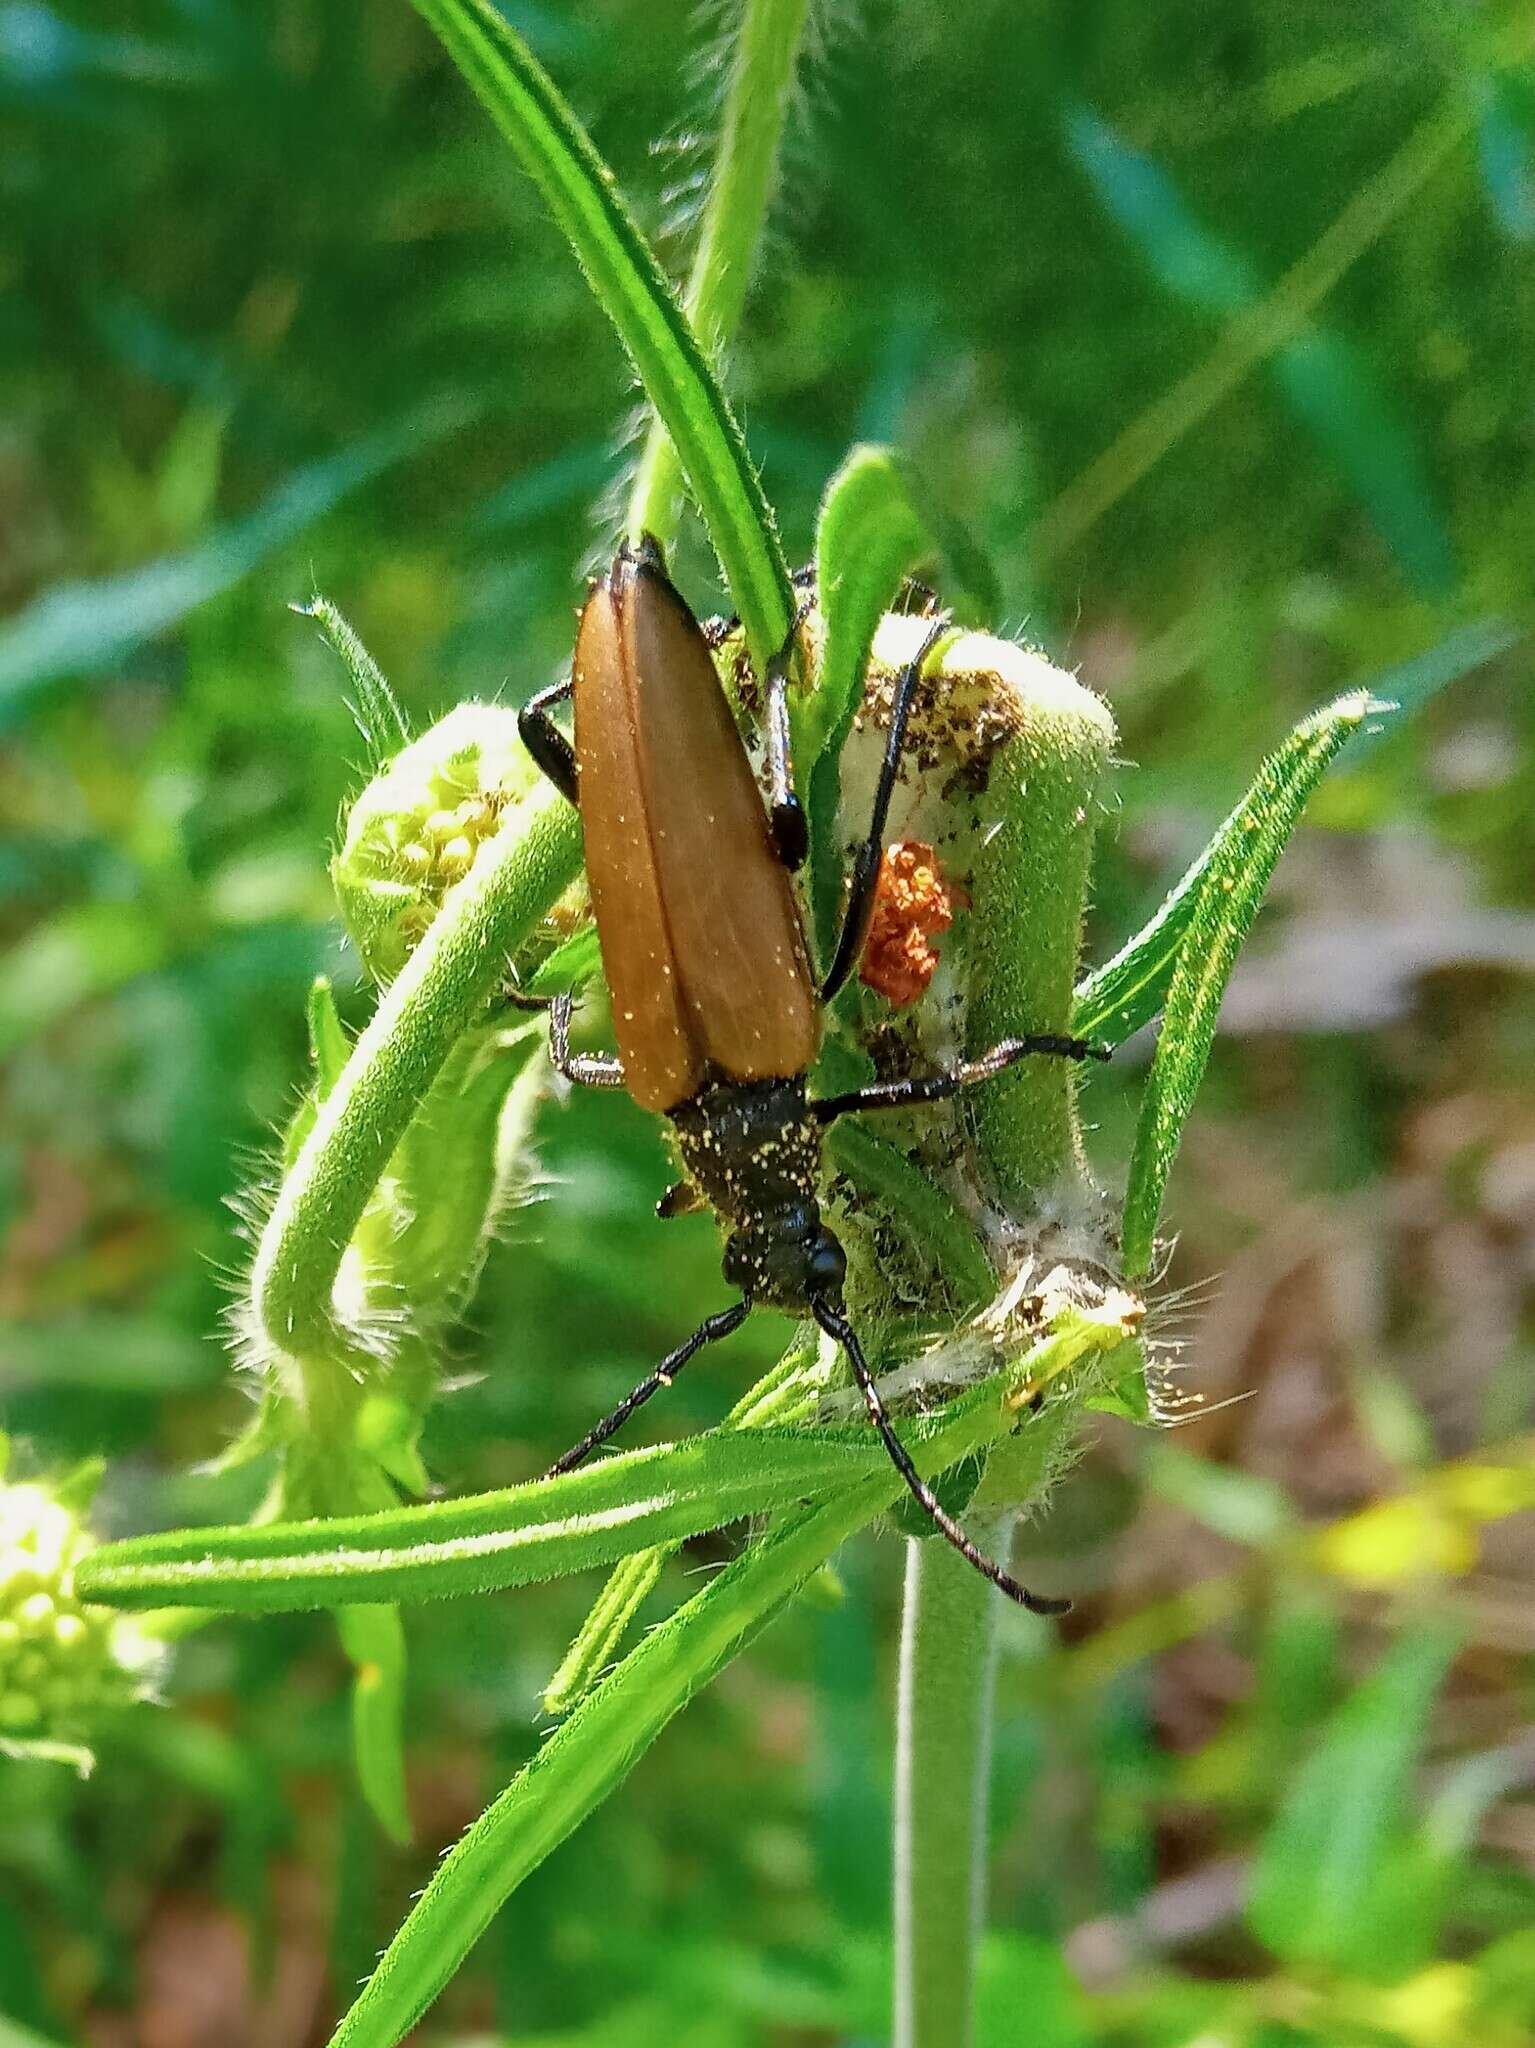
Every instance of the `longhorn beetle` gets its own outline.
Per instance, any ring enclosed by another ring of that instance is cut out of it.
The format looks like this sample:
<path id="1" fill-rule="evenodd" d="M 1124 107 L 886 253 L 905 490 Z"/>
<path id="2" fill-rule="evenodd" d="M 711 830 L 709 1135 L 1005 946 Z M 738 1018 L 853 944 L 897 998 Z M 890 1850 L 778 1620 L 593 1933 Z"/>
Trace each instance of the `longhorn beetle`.
<path id="1" fill-rule="evenodd" d="M 819 1213 L 817 1189 L 824 1128 L 844 1114 L 934 1103 L 1000 1073 L 1025 1056 L 1108 1057 L 1082 1040 L 1047 1033 L 1011 1038 L 947 1071 L 810 1100 L 805 1079 L 819 1049 L 822 1010 L 856 966 L 870 923 L 888 813 L 918 676 L 948 622 L 939 615 L 898 678 L 869 830 L 853 861 L 848 903 L 832 963 L 818 990 L 790 877 L 807 853 L 806 821 L 792 787 L 786 686 L 799 618 L 765 678 L 764 707 L 770 798 L 766 811 L 700 625 L 668 578 L 660 548 L 648 535 L 637 548 L 621 547 L 607 576 L 592 584 L 580 618 L 571 675 L 529 701 L 519 727 L 534 760 L 581 812 L 587 872 L 620 1057 L 571 1053 L 569 996 L 555 998 L 549 1019 L 552 1060 L 572 1083 L 619 1089 L 671 1119 L 686 1177 L 661 1200 L 663 1216 L 708 1203 L 729 1226 L 722 1271 L 741 1299 L 709 1317 L 550 1469 L 550 1476 L 575 1468 L 705 1347 L 737 1330 L 756 1301 L 811 1318 L 844 1352 L 873 1424 L 912 1495 L 950 1543 L 1007 1596 L 1040 1613 L 1062 1612 L 1069 1603 L 1035 1597 L 977 1548 L 918 1474 L 892 1425 L 858 1339 L 843 1311 L 844 1250 Z M 574 745 L 549 715 L 564 700 L 573 699 Z"/>

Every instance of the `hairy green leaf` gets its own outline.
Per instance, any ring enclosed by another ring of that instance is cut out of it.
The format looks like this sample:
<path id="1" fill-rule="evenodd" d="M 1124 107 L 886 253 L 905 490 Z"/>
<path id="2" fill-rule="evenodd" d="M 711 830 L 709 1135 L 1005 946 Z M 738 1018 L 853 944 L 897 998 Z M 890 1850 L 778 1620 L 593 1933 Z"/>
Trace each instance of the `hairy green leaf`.
<path id="1" fill-rule="evenodd" d="M 1293 768 L 1310 778 L 1297 790 L 1303 804 L 1333 757 L 1313 751 L 1312 718 L 1302 722 L 1262 768 L 1252 786 L 1144 928 L 1109 961 L 1094 970 L 1077 985 L 1072 1032 L 1117 1046 L 1150 1021 L 1162 1008 L 1182 944 L 1202 886 L 1219 849 L 1235 835 L 1248 831 L 1247 820 L 1274 778 L 1284 779 Z M 1438 691 L 1515 645 L 1520 635 L 1497 619 L 1461 627 L 1429 650 L 1378 675 L 1359 688 L 1370 699 L 1409 716 Z M 1346 734 L 1356 758 L 1388 728 L 1356 727 Z"/>
<path id="2" fill-rule="evenodd" d="M 1272 872 L 1310 794 L 1328 765 L 1368 716 L 1382 707 L 1363 691 L 1339 699 L 1303 722 L 1262 768 L 1250 792 L 1213 841 L 1198 876 L 1185 878 L 1188 903 L 1170 916 L 1168 906 L 1153 927 L 1120 960 L 1128 963 L 1133 950 L 1143 966 L 1123 975 L 1116 1001 L 1122 1012 L 1152 974 L 1158 946 L 1168 943 L 1168 925 L 1177 923 L 1176 950 L 1161 1033 L 1143 1097 L 1124 1204 L 1123 1261 L 1125 1276 L 1133 1282 L 1149 1270 L 1165 1186 L 1188 1114 L 1205 1071 L 1220 1005 L 1235 959 L 1257 913 Z"/>
<path id="3" fill-rule="evenodd" d="M 90 1599 L 125 1606 L 192 1605 L 245 1613 L 389 1600 L 420 1601 L 519 1585 L 612 1562 L 646 1546 L 690 1536 L 857 1480 L 879 1465 L 882 1453 L 864 1433 L 782 1430 L 712 1432 L 682 1442 L 609 1457 L 570 1474 L 484 1495 L 320 1522 L 171 1531 L 101 1547 L 82 1562 L 77 1582 Z"/>
<path id="4" fill-rule="evenodd" d="M 716 360 L 734 335 L 743 310 L 764 225 L 777 185 L 780 144 L 794 95 L 796 63 L 808 14 L 808 0 L 746 0 L 735 37 L 720 134 L 684 306 L 693 331 Z M 668 544 L 675 527 L 678 454 L 660 421 L 653 422 L 637 468 L 630 503 L 630 534 L 649 531 Z"/>

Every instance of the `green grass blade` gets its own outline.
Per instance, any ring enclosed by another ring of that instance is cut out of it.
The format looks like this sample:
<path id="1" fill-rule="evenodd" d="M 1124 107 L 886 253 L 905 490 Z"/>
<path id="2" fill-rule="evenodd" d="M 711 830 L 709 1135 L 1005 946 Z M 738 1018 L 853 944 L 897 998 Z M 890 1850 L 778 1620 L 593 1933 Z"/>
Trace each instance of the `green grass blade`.
<path id="1" fill-rule="evenodd" d="M 734 417 L 671 288 L 620 195 L 610 172 L 566 102 L 517 34 L 486 0 L 414 0 L 533 180 L 634 363 L 643 387 L 674 444 L 760 669 L 781 644 L 790 619 L 790 580 L 768 506 Z"/>
<path id="2" fill-rule="evenodd" d="M 82 1561 L 77 1582 L 91 1600 L 132 1607 L 187 1605 L 243 1613 L 449 1597 L 529 1583 L 615 1561 L 652 1544 L 679 1540 L 859 1479 L 879 1464 L 880 1450 L 862 1434 L 797 1430 L 724 1431 L 604 1459 L 568 1475 L 483 1495 L 334 1520 L 164 1532 L 102 1547 Z"/>
<path id="3" fill-rule="evenodd" d="M 1247 1917 L 1256 1935 L 1285 1961 L 1360 1975 L 1404 1976 L 1428 1962 L 1437 1928 L 1425 1927 L 1421 1916 L 1435 1917 L 1431 1863 L 1413 1820 L 1413 1792 L 1432 1709 L 1458 1647 L 1454 1633 L 1431 1622 L 1400 1639 L 1331 1719 L 1316 1749 L 1295 1774 L 1257 1860 Z"/>
<path id="4" fill-rule="evenodd" d="M 1151 1020 L 1163 1007 L 1182 943 L 1217 849 L 1237 835 L 1252 832 L 1250 819 L 1276 778 L 1285 781 L 1294 766 L 1310 763 L 1311 782 L 1298 793 L 1303 804 L 1331 757 L 1316 760 L 1313 744 L 1314 718 L 1301 723 L 1261 770 L 1252 787 L 1148 923 L 1117 955 L 1085 977 L 1076 990 L 1072 1031 L 1117 1046 Z M 1495 619 L 1473 623 L 1448 635 L 1441 643 L 1359 686 L 1365 696 L 1409 716 L 1438 691 L 1517 644 L 1517 630 Z M 1355 728 L 1351 744 L 1354 758 L 1379 742 L 1390 727 Z"/>
<path id="5" fill-rule="evenodd" d="M 1346 477 L 1377 528 L 1417 586 L 1437 595 L 1453 587 L 1456 573 L 1446 526 L 1415 437 L 1405 416 L 1362 351 L 1336 331 L 1315 324 L 1277 347 L 1268 366 L 1287 406 Z M 1196 218 L 1162 167 L 1132 148 L 1091 110 L 1080 106 L 1065 118 L 1068 145 L 1104 207 L 1133 243 L 1163 289 L 1186 304 L 1225 317 L 1248 312 L 1262 300 L 1263 286 L 1248 259 Z"/>
<path id="6" fill-rule="evenodd" d="M 1149 1270 L 1164 1191 L 1185 1123 L 1206 1068 L 1220 1004 L 1236 957 L 1258 910 L 1274 868 L 1308 798 L 1326 768 L 1366 718 L 1381 707 L 1365 692 L 1338 698 L 1297 727 L 1283 747 L 1265 763 L 1247 797 L 1217 834 L 1174 922 L 1180 923 L 1163 1024 L 1143 1099 L 1130 1167 L 1123 1217 L 1123 1269 L 1128 1280 L 1138 1280 Z M 1158 944 L 1168 942 L 1165 923 Z"/>
<path id="7" fill-rule="evenodd" d="M 332 2037 L 330 2048 L 393 2048 L 442 1990 L 511 1892 L 618 1786 L 671 1719 L 769 1622 L 840 1544 L 902 1495 L 902 1480 L 887 1463 L 816 1508 L 791 1514 L 640 1643 L 616 1670 L 583 1700 L 442 1862 L 361 1994 Z M 1002 1389 L 1033 1374 L 1048 1378 L 1123 1332 L 1077 1317 L 1011 1367 L 906 1436 L 919 1470 L 931 1477 L 980 1449 L 1010 1426 Z"/>
<path id="8" fill-rule="evenodd" d="M 1209 354 L 1140 413 L 1042 514 L 1032 535 L 1040 562 L 1058 560 L 1260 365 L 1302 333 L 1320 304 L 1375 240 L 1410 206 L 1424 186 L 1460 147 L 1475 118 L 1466 94 L 1454 88 L 1437 103 L 1372 177 L 1356 190 L 1327 229 L 1263 296 L 1232 310 Z M 1218 273 L 1210 280 L 1215 290 L 1222 285 Z"/>
<path id="9" fill-rule="evenodd" d="M 746 0 L 734 48 L 720 134 L 685 304 L 689 325 L 716 361 L 738 328 L 752 276 L 758 246 L 777 183 L 780 144 L 794 95 L 795 71 L 808 11 L 808 0 Z M 649 530 L 668 545 L 675 531 L 679 469 L 676 447 L 659 421 L 652 422 L 637 470 L 630 502 L 629 529 L 632 536 Z"/>

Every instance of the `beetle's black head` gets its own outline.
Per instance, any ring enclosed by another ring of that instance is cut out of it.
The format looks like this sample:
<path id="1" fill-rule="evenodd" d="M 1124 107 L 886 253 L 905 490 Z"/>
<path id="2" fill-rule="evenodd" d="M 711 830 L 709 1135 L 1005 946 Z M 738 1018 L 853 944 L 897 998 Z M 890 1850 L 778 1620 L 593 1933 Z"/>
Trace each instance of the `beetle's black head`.
<path id="1" fill-rule="evenodd" d="M 760 1217 L 732 1234 L 726 1245 L 723 1268 L 725 1278 L 749 1297 L 792 1313 L 807 1314 L 814 1299 L 839 1304 L 846 1272 L 846 1256 L 835 1234 L 822 1223 L 813 1204 Z"/>

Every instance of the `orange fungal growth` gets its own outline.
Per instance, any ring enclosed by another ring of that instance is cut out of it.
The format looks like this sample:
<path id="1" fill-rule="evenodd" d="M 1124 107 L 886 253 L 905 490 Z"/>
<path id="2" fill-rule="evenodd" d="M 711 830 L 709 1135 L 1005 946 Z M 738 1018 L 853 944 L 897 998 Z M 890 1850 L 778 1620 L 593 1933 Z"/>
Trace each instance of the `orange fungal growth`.
<path id="1" fill-rule="evenodd" d="M 964 907 L 964 894 L 946 882 L 933 846 L 919 840 L 904 840 L 887 847 L 881 861 L 873 913 L 860 971 L 862 981 L 900 1007 L 913 1003 L 927 990 L 938 963 L 938 955 L 928 940 L 951 927 L 954 907 Z"/>

